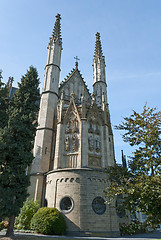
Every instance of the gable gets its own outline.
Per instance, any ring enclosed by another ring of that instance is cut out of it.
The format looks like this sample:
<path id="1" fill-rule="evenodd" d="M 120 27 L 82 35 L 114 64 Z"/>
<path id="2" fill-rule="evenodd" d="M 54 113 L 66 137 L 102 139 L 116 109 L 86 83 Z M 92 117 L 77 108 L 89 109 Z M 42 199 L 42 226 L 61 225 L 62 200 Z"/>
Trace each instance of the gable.
<path id="1" fill-rule="evenodd" d="M 69 98 L 69 100 L 71 95 L 74 91 L 76 101 L 81 101 L 81 98 L 83 94 L 84 96 L 86 101 L 91 101 L 91 97 L 88 89 L 87 86 L 84 81 L 81 74 L 80 73 L 78 69 L 74 69 L 67 77 L 67 79 L 61 83 L 59 89 L 59 93 L 64 92 L 64 94 L 65 98 Z"/>
<path id="2" fill-rule="evenodd" d="M 76 106 L 73 98 L 70 102 L 69 106 L 68 107 L 64 116 L 64 120 L 63 120 L 66 125 L 68 122 L 76 121 L 80 121 L 80 117 Z"/>

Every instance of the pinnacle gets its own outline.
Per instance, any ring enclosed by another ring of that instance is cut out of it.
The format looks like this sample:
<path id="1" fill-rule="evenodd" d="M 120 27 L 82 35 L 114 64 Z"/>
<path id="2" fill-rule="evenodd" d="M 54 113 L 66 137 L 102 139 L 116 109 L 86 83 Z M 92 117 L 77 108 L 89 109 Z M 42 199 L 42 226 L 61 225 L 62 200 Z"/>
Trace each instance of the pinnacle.
<path id="1" fill-rule="evenodd" d="M 96 39 L 95 48 L 94 57 L 97 57 L 102 58 L 102 47 L 100 37 L 100 33 L 97 32 L 96 35 Z"/>
<path id="2" fill-rule="evenodd" d="M 61 16 L 62 15 L 58 14 L 56 15 L 56 19 L 53 31 L 52 36 L 52 37 L 54 41 L 55 43 L 57 39 L 61 40 L 61 26 L 60 22 Z"/>

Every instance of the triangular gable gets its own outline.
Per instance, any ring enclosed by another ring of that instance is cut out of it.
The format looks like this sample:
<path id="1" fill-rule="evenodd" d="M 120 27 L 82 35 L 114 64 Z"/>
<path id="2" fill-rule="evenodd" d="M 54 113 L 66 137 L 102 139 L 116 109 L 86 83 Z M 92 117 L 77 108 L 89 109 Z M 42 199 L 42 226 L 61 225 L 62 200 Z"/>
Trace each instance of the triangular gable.
<path id="1" fill-rule="evenodd" d="M 63 119 L 64 123 L 65 123 L 69 122 L 72 118 L 73 121 L 74 118 L 78 120 L 79 122 L 80 120 L 80 118 L 79 113 L 77 109 L 76 105 L 74 101 L 74 98 L 72 98 L 68 107 L 64 116 L 64 121 Z"/>
<path id="2" fill-rule="evenodd" d="M 71 80 L 73 80 L 74 76 L 74 75 L 79 74 L 77 75 L 81 78 L 80 79 L 86 90 L 90 97 L 90 95 L 91 95 L 87 86 L 85 82 L 83 77 L 82 76 L 82 75 L 78 69 L 77 67 L 75 68 L 73 68 L 69 74 L 68 74 L 66 78 L 63 79 L 65 80 L 61 82 L 59 88 L 59 89 L 61 93 L 61 89 L 64 88 L 67 83 Z"/>

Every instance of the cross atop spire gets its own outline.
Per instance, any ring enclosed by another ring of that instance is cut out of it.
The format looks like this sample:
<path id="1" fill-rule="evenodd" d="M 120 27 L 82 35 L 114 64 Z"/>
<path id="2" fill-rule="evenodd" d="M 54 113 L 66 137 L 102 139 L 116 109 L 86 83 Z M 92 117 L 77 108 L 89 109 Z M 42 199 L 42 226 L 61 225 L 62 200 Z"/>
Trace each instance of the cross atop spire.
<path id="1" fill-rule="evenodd" d="M 74 57 L 75 61 L 76 59 L 75 64 L 76 68 L 78 68 L 78 60 L 81 60 L 77 57 L 79 56 Z"/>
<path id="2" fill-rule="evenodd" d="M 61 15 L 59 14 L 56 15 L 56 20 L 53 31 L 52 36 L 55 43 L 57 39 L 61 40 L 61 24 L 60 23 Z"/>
<path id="3" fill-rule="evenodd" d="M 95 48 L 94 57 L 98 57 L 101 58 L 102 56 L 102 47 L 100 37 L 100 33 L 97 32 L 96 35 L 96 39 Z"/>

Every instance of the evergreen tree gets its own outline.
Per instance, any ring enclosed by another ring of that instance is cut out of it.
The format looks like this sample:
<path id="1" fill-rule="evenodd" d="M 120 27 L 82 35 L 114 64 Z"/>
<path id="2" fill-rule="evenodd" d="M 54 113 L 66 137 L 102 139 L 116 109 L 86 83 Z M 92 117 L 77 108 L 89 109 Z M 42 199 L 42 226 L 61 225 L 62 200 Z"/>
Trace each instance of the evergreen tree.
<path id="1" fill-rule="evenodd" d="M 131 159 L 129 162 L 129 169 L 122 169 L 117 166 L 109 169 L 108 171 L 111 181 L 111 185 L 107 189 L 106 193 L 109 199 L 115 199 L 115 196 L 122 196 L 123 200 L 122 202 L 125 208 L 134 213 L 137 211 L 141 211 L 141 212 L 146 214 L 146 219 L 149 224 L 154 228 L 159 224 L 161 224 L 161 135 L 161 111 L 157 112 L 155 108 L 149 108 L 145 105 L 142 113 L 140 114 L 134 111 L 132 115 L 129 117 L 124 118 L 124 122 L 115 128 L 119 130 L 123 130 L 126 132 L 122 135 L 124 141 L 129 143 L 131 147 L 132 146 L 136 146 Z"/>
<path id="2" fill-rule="evenodd" d="M 3 83 L 2 80 L 3 76 L 2 78 L 2 70 L 0 70 L 0 120 L 1 118 L 0 123 L 0 131 L 4 128 L 7 123 L 8 119 L 7 109 L 9 104 L 9 84 L 8 86 L 9 80 L 7 84 Z M 13 79 L 12 77 L 12 81 L 13 83 Z"/>
<path id="3" fill-rule="evenodd" d="M 14 219 L 18 214 L 27 196 L 27 189 L 30 183 L 29 181 L 29 177 L 26 173 L 26 169 L 31 163 L 33 159 L 32 148 L 33 150 L 33 143 L 36 131 L 37 122 L 36 117 L 39 107 L 35 104 L 38 99 L 39 95 L 39 87 L 38 89 L 39 82 L 37 70 L 31 66 L 26 75 L 22 77 L 21 82 L 17 85 L 19 87 L 10 103 L 7 111 L 9 116 L 7 124 L 4 129 L 1 133 L 0 140 L 0 154 L 1 152 L 0 164 L 0 217 L 9 217 L 9 224 L 6 235 L 13 235 Z"/>

